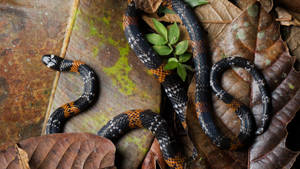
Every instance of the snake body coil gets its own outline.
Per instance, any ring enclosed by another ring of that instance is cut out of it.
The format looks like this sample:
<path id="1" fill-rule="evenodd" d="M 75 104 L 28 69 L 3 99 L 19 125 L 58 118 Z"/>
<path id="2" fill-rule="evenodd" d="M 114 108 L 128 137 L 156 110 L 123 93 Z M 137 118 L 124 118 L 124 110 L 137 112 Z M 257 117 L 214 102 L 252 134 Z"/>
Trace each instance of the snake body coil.
<path id="1" fill-rule="evenodd" d="M 96 96 L 99 90 L 98 81 L 96 74 L 89 66 L 80 61 L 73 61 L 61 58 L 57 56 L 53 55 L 44 55 L 42 58 L 43 63 L 48 67 L 54 70 L 62 72 L 62 71 L 79 72 L 83 78 L 84 84 L 84 92 L 76 101 L 68 103 L 58 108 L 51 114 L 46 127 L 46 134 L 59 133 L 63 132 L 63 128 L 67 120 L 75 115 L 76 115 L 92 106 L 96 99 Z"/>
<path id="2" fill-rule="evenodd" d="M 189 34 L 192 44 L 193 57 L 195 66 L 196 86 L 196 90 L 195 97 L 197 117 L 202 128 L 205 133 L 212 141 L 215 145 L 222 149 L 229 149 L 233 150 L 239 148 L 251 140 L 255 129 L 255 124 L 253 116 L 250 114 L 250 110 L 245 106 L 236 101 L 232 96 L 227 93 L 225 99 L 221 97 L 224 102 L 235 108 L 235 112 L 241 120 L 241 124 L 239 136 L 235 139 L 231 139 L 224 136 L 214 122 L 211 111 L 211 103 L 210 84 L 215 85 L 219 85 L 214 78 L 210 79 L 210 72 L 209 57 L 208 57 L 204 42 L 204 32 L 192 9 L 181 0 L 171 0 L 169 1 L 165 1 L 176 13 L 181 19 Z M 186 92 L 181 81 L 175 75 L 163 70 L 162 61 L 159 56 L 155 53 L 142 34 L 138 27 L 138 13 L 134 3 L 132 1 L 128 6 L 123 22 L 126 37 L 130 46 L 135 52 L 138 58 L 150 69 L 158 80 L 163 86 L 168 96 L 171 101 L 176 112 L 184 127 L 186 129 L 185 112 L 187 98 Z M 270 102 L 266 102 L 264 105 L 264 117 L 262 120 L 262 126 L 257 130 L 256 134 L 261 134 L 266 129 L 270 115 Z M 240 66 L 247 69 L 246 65 L 236 63 L 237 60 L 231 59 L 232 60 L 226 59 L 221 62 L 228 65 L 233 65 Z M 263 95 L 263 100 L 270 100 L 269 94 L 266 89 L 265 85 L 260 85 L 260 88 Z M 263 76 L 257 71 L 250 71 L 255 80 L 262 81 L 264 82 Z M 225 66 L 220 66 L 219 68 L 223 70 Z M 214 90 L 217 87 L 213 86 Z"/>

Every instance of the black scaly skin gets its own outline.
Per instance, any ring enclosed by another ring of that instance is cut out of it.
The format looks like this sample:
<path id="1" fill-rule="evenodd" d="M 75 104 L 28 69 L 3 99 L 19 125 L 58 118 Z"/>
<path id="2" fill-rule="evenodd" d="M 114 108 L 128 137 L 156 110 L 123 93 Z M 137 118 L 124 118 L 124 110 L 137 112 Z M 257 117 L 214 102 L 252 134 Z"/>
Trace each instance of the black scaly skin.
<path id="1" fill-rule="evenodd" d="M 224 136 L 215 124 L 211 114 L 211 106 L 210 83 L 209 85 L 210 77 L 210 70 L 208 57 L 204 42 L 204 32 L 192 9 L 181 0 L 169 0 L 166 4 L 170 5 L 179 16 L 188 30 L 192 43 L 193 56 L 195 65 L 196 77 L 196 109 L 198 118 L 201 126 L 207 136 L 209 136 L 215 145 L 222 149 L 229 149 L 233 150 L 240 147 L 248 141 L 249 141 L 254 132 L 254 120 L 246 107 L 242 105 L 239 109 L 240 104 L 235 100 L 231 100 L 235 102 L 227 102 L 227 104 L 231 104 L 236 110 L 236 114 L 242 114 L 241 119 L 241 132 L 238 137 L 238 140 L 232 140 Z M 133 2 L 131 2 L 128 7 L 124 20 L 124 24 L 125 34 L 130 45 L 142 62 L 150 69 L 157 69 L 162 65 L 162 61 L 147 42 L 138 28 L 138 22 L 137 24 L 138 17 L 137 10 Z M 177 85 L 180 81 L 169 81 L 166 77 L 162 84 L 167 84 L 168 90 L 164 87 L 175 109 L 179 107 L 183 108 L 176 111 L 182 121 L 183 126 L 186 128 L 185 117 L 186 94 L 182 85 Z M 261 134 L 268 124 L 263 122 L 264 126 L 256 132 Z M 184 97 L 183 102 L 178 103 L 177 98 Z M 265 119 L 268 119 L 269 113 L 265 113 Z M 174 92 L 174 88 L 181 92 Z M 270 111 L 266 107 L 265 110 Z M 182 106 L 176 106 L 178 105 L 184 105 Z M 160 76 L 157 77 L 159 80 Z"/>
<path id="2" fill-rule="evenodd" d="M 123 20 L 123 25 L 126 37 L 130 46 L 134 51 L 140 60 L 155 76 L 158 80 L 163 86 L 165 91 L 173 106 L 173 107 L 177 114 L 184 128 L 186 129 L 186 117 L 185 113 L 187 100 L 187 93 L 184 87 L 183 83 L 176 74 L 174 74 L 169 71 L 163 71 L 163 65 L 162 60 L 156 53 L 149 44 L 141 32 L 138 27 L 138 21 L 139 15 L 134 3 L 132 1 L 128 6 L 126 13 Z"/>
<path id="3" fill-rule="evenodd" d="M 228 57 L 223 59 L 212 66 L 212 70 L 210 74 L 210 84 L 214 92 L 215 92 L 219 99 L 223 100 L 224 103 L 230 104 L 233 102 L 234 98 L 225 91 L 222 88 L 218 79 L 220 79 L 223 72 L 228 69 L 232 67 L 239 67 L 243 68 L 252 75 L 258 86 L 262 96 L 263 110 L 263 115 L 261 120 L 262 122 L 261 127 L 256 130 L 256 135 L 262 134 L 267 128 L 270 122 L 271 102 L 270 92 L 267 90 L 266 85 L 267 84 L 262 74 L 256 68 L 251 62 L 244 58 L 238 57 Z M 253 126 L 247 126 L 250 125 L 249 120 L 250 116 L 244 115 L 252 113 L 247 106 L 240 104 L 240 109 L 245 109 L 242 111 L 237 111 L 239 118 L 245 120 L 241 120 L 242 124 L 241 125 L 240 133 L 245 133 L 249 133 L 244 130 L 248 130 L 248 128 L 253 128 Z M 242 134 L 238 137 L 242 137 Z"/>
<path id="4" fill-rule="evenodd" d="M 188 31 L 191 40 L 196 74 L 196 93 L 195 95 L 196 109 L 199 122 L 206 135 L 210 138 L 215 145 L 222 149 L 228 149 L 235 150 L 250 142 L 255 129 L 255 122 L 250 110 L 246 106 L 241 104 L 230 95 L 226 93 L 226 100 L 222 100 L 226 103 L 235 108 L 235 112 L 241 120 L 240 132 L 237 139 L 232 140 L 224 136 L 215 124 L 212 117 L 211 112 L 212 107 L 211 106 L 210 83 L 215 85 L 216 77 L 210 78 L 210 74 L 209 59 L 205 45 L 204 32 L 192 9 L 181 0 L 171 0 L 171 4 L 174 11 L 178 14 Z M 264 111 L 263 126 L 257 130 L 256 134 L 262 134 L 267 125 L 269 117 L 270 108 L 270 104 L 264 104 Z M 244 59 L 224 59 L 222 63 L 229 65 L 233 65 L 240 66 L 248 70 L 249 66 L 240 63 Z M 251 63 L 251 69 L 250 73 L 253 75 L 255 80 L 260 80 L 257 82 L 264 82 L 263 77 L 254 67 Z M 271 100 L 264 85 L 260 85 L 260 90 L 263 96 L 263 100 Z M 238 60 L 237 64 L 234 63 Z M 246 62 L 250 65 L 249 61 Z M 225 92 L 223 89 L 222 92 Z"/>
<path id="5" fill-rule="evenodd" d="M 82 62 L 78 61 L 73 61 L 61 58 L 57 56 L 53 55 L 44 55 L 42 58 L 42 62 L 48 67 L 54 70 L 62 72 L 64 71 L 79 72 L 83 79 L 84 83 L 84 92 L 76 101 L 68 103 L 58 108 L 51 114 L 46 127 L 46 134 L 57 133 L 62 133 L 66 121 L 70 118 L 86 110 L 91 107 L 94 103 L 97 97 L 96 97 L 99 90 L 99 85 L 98 79 L 95 72 L 87 65 Z"/>
<path id="6" fill-rule="evenodd" d="M 176 169 L 183 169 L 184 165 L 184 160 L 180 154 L 177 150 L 175 139 L 169 135 L 168 126 L 166 120 L 162 119 L 160 115 L 149 110 L 131 110 L 118 115 L 111 120 L 103 127 L 98 131 L 98 135 L 109 139 L 113 141 L 117 141 L 123 134 L 132 129 L 139 128 L 145 128 L 152 132 L 152 133 L 157 139 L 160 145 L 161 150 L 164 158 L 169 167 Z"/>

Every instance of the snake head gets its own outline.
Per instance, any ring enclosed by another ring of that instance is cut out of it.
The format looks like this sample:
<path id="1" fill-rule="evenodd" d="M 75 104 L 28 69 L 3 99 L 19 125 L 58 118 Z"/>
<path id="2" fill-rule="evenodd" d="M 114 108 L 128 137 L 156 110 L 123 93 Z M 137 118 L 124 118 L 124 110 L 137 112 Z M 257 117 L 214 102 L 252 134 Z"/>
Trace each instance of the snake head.
<path id="1" fill-rule="evenodd" d="M 52 69 L 60 71 L 58 70 L 60 70 L 60 66 L 63 59 L 58 56 L 52 54 L 50 55 L 49 53 L 48 55 L 44 55 L 42 58 L 42 62 L 48 67 Z"/>

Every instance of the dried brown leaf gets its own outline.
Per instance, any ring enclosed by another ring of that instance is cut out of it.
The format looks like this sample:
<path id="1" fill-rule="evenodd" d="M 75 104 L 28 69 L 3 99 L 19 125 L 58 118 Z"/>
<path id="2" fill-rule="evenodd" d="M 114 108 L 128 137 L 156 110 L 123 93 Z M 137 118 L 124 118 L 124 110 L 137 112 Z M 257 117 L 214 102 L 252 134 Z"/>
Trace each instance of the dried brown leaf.
<path id="1" fill-rule="evenodd" d="M 155 13 L 162 2 L 162 0 L 133 0 L 135 3 L 137 7 L 138 8 L 148 13 Z"/>
<path id="2" fill-rule="evenodd" d="M 29 160 L 28 155 L 25 150 L 24 150 L 20 148 L 16 145 L 15 146 L 15 147 L 17 151 L 18 158 L 20 163 L 20 167 L 23 169 L 30 169 L 29 164 Z"/>
<path id="3" fill-rule="evenodd" d="M 300 26 L 300 21 L 295 17 L 287 10 L 283 8 L 279 7 L 275 7 L 277 8 L 275 9 L 277 13 L 278 17 L 276 20 L 276 21 L 280 21 L 280 24 L 285 26 L 289 26 L 293 25 L 296 26 Z"/>
<path id="4" fill-rule="evenodd" d="M 85 169 L 95 169 L 114 168 L 114 158 L 115 148 L 112 142 L 104 138 L 94 135 L 85 133 L 79 134 L 66 133 L 64 134 L 57 134 L 38 137 L 30 138 L 17 143 L 17 145 L 8 147 L 7 149 L 2 149 L 0 152 L 0 157 L 1 169 L 7 169 L 11 168 L 18 169 L 29 169 L 29 167 L 32 169 L 38 168 L 41 169 L 53 169 L 60 168 L 64 169 L 72 167 L 72 168 Z M 28 163 L 28 158 L 29 160 L 29 166 L 26 165 L 26 160 Z"/>
<path id="5" fill-rule="evenodd" d="M 162 153 L 160 149 L 159 143 L 156 138 L 154 140 L 151 147 L 144 160 L 142 165 L 142 169 L 156 169 L 157 164 L 159 165 L 160 169 L 167 169 L 167 164 L 166 164 L 162 155 Z"/>
<path id="6" fill-rule="evenodd" d="M 259 1 L 260 2 L 262 7 L 263 7 L 265 11 L 270 12 L 272 10 L 273 6 L 274 5 L 273 0 L 236 0 L 237 4 L 237 6 L 238 6 L 242 9 L 246 9 L 251 5 L 257 1 Z"/>
<path id="7" fill-rule="evenodd" d="M 295 67 L 298 70 L 300 70 L 300 63 L 299 65 L 300 61 L 300 27 L 291 27 L 290 32 L 290 34 L 287 40 L 286 40 L 290 51 L 293 56 L 295 56 L 297 61 Z"/>
<path id="8" fill-rule="evenodd" d="M 269 14 L 257 3 L 247 9 L 225 29 L 219 39 L 215 40 L 215 45 L 211 47 L 213 55 L 212 56 L 213 64 L 224 57 L 238 55 L 254 62 L 258 68 L 262 70 L 272 92 L 274 113 L 278 112 L 272 120 L 272 122 L 267 132 L 256 139 L 254 144 L 249 150 L 249 168 L 280 168 L 290 166 L 294 161 L 298 153 L 288 150 L 285 146 L 286 133 L 282 134 L 286 130 L 286 126 L 300 106 L 298 84 L 295 82 L 300 80 L 299 73 L 292 69 L 294 58 L 290 56 L 286 45 L 280 37 L 279 24 L 275 22 L 275 18 Z M 193 103 L 190 103 L 189 110 L 192 114 L 188 118 L 194 140 L 196 140 L 199 151 L 208 162 L 211 168 L 246 168 L 247 164 L 247 157 L 248 153 L 244 151 L 238 152 L 222 151 L 216 148 L 204 134 L 200 129 L 195 114 Z M 222 83 L 225 90 L 247 105 L 251 106 L 254 115 L 259 127 L 262 109 L 259 90 L 249 74 L 242 69 L 235 68 L 226 72 L 222 78 Z M 230 137 L 238 134 L 240 123 L 233 111 L 229 107 L 214 96 L 213 99 L 216 120 L 222 131 Z M 189 97 L 194 96 L 195 86 L 193 82 L 189 90 Z M 274 124 L 277 119 L 285 117 L 280 126 Z M 273 139 L 280 141 L 273 143 Z M 271 160 L 265 163 L 266 158 Z M 193 98 L 190 98 L 190 102 L 193 102 Z M 280 155 L 275 158 L 274 154 Z M 258 146 L 263 144 L 265 146 Z"/>

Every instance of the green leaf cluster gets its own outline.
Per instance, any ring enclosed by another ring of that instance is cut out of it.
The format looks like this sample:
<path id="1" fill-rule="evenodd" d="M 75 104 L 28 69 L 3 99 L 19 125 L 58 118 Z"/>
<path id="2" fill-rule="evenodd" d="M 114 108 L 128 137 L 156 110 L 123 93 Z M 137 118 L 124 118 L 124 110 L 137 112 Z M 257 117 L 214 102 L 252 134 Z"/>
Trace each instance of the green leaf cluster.
<path id="1" fill-rule="evenodd" d="M 146 39 L 152 44 L 153 44 L 153 48 L 159 55 L 164 56 L 168 56 L 172 54 L 173 52 L 173 57 L 169 58 L 167 63 L 164 68 L 166 70 L 170 70 L 177 69 L 177 72 L 180 77 L 183 81 L 185 81 L 187 74 L 187 73 L 186 69 L 191 70 L 193 69 L 188 65 L 184 64 L 186 62 L 192 57 L 192 54 L 186 52 L 188 48 L 189 45 L 187 40 L 185 40 L 178 42 L 179 40 L 180 34 L 180 30 L 177 24 L 177 23 L 172 24 L 168 29 L 160 22 L 157 20 L 153 18 L 153 21 L 156 33 L 151 33 L 146 35 Z"/>

